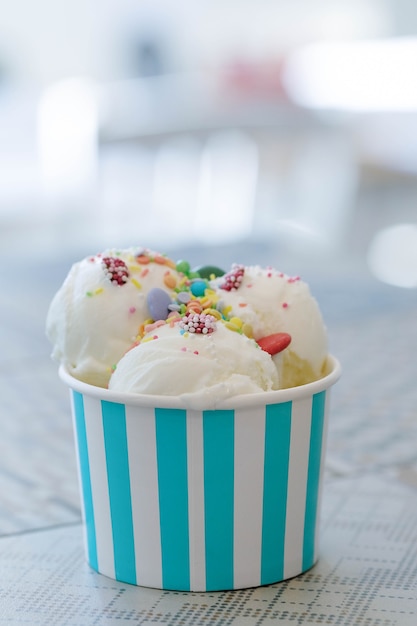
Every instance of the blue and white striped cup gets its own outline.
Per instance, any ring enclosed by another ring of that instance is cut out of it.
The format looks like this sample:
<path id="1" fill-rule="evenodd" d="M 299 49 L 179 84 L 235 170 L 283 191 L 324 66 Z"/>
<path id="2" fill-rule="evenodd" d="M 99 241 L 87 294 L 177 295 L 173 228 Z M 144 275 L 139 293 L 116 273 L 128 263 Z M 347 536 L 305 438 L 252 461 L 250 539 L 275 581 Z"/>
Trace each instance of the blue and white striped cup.
<path id="1" fill-rule="evenodd" d="M 208 591 L 244 588 L 274 583 L 297 575 L 312 567 L 317 560 L 321 481 L 325 449 L 329 389 L 341 375 L 338 360 L 329 357 L 329 374 L 318 381 L 296 388 L 245 396 L 225 401 L 215 410 L 191 410 L 181 405 L 181 398 L 120 394 L 77 381 L 61 367 L 60 376 L 70 388 L 83 510 L 87 559 L 92 568 L 111 578 L 136 585 L 174 590 Z"/>

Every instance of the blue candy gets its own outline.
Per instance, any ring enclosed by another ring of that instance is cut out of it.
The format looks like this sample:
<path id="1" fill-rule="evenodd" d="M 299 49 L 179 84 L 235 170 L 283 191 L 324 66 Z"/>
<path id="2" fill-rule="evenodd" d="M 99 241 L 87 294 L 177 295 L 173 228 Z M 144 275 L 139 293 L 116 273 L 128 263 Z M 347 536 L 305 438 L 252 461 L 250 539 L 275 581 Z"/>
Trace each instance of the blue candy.
<path id="1" fill-rule="evenodd" d="M 204 281 L 200 280 L 196 280 L 191 283 L 190 289 L 192 294 L 196 297 L 204 296 L 206 288 L 207 288 L 207 283 Z"/>

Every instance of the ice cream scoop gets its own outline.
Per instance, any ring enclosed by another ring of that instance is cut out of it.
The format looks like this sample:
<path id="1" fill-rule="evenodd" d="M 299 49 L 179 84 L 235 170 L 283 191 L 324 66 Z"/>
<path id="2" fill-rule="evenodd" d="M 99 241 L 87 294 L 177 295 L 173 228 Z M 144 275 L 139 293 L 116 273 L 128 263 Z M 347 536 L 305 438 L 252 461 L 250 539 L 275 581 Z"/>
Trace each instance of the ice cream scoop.
<path id="1" fill-rule="evenodd" d="M 135 247 L 122 250 L 109 249 L 100 254 L 85 258 L 72 266 L 67 277 L 51 303 L 47 316 L 46 327 L 47 336 L 53 345 L 53 357 L 65 365 L 73 376 L 94 385 L 106 386 L 114 366 L 136 339 L 140 325 L 151 317 L 147 296 L 152 289 L 156 288 L 169 297 L 180 280 L 181 275 L 175 268 L 175 264 L 165 256 L 143 248 Z"/>
<path id="2" fill-rule="evenodd" d="M 328 349 L 326 328 L 317 302 L 311 294 L 308 285 L 297 276 L 293 277 L 269 267 L 234 265 L 229 272 L 211 282 L 211 286 L 215 289 L 219 299 L 217 306 L 224 314 L 241 318 L 252 330 L 254 338 L 258 340 L 276 333 L 288 333 L 291 337 L 291 344 L 279 357 L 277 363 L 282 387 L 291 387 L 310 382 L 321 377 L 324 373 Z"/>
<path id="3" fill-rule="evenodd" d="M 279 376 L 270 354 L 261 349 L 255 341 L 240 333 L 228 328 L 224 322 L 210 315 L 191 314 L 179 320 L 166 322 L 151 328 L 138 345 L 129 350 L 119 362 L 109 382 L 109 389 L 117 392 L 180 396 L 189 407 L 196 408 L 213 408 L 222 400 L 235 396 L 279 389 Z"/>

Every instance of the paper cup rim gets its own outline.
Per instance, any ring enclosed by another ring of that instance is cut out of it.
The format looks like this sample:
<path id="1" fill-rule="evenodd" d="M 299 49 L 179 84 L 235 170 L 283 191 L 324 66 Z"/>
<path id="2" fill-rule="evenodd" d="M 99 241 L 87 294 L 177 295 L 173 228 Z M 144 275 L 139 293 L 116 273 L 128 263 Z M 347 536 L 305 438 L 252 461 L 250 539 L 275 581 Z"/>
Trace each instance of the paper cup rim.
<path id="1" fill-rule="evenodd" d="M 309 397 L 330 387 L 337 382 L 341 375 L 341 364 L 332 354 L 327 356 L 327 369 L 329 373 L 317 380 L 307 384 L 279 390 L 234 396 L 218 402 L 215 406 L 208 406 L 207 410 L 217 410 L 238 408 L 260 406 L 283 403 L 291 400 Z M 59 374 L 62 381 L 70 388 L 83 394 L 111 402 L 125 405 L 147 407 L 190 409 L 190 399 L 186 400 L 180 396 L 142 394 L 118 392 L 86 383 L 72 376 L 64 365 L 60 365 Z"/>

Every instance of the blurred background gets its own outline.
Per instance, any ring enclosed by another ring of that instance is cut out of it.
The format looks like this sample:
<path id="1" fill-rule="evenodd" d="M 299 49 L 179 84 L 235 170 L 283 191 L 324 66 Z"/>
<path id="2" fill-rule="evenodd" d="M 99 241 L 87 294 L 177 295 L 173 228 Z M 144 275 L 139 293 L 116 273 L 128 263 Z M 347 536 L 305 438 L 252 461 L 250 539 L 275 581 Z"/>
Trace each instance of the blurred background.
<path id="1" fill-rule="evenodd" d="M 318 266 L 335 273 L 346 267 L 395 287 L 417 287 L 417 6 L 414 0 L 260 0 L 255 3 L 244 0 L 138 0 L 5 2 L 1 0 L 0 39 L 0 239 L 2 256 L 18 249 L 38 260 L 73 260 L 108 246 L 144 245 L 175 254 L 177 250 L 203 263 L 218 257 L 224 265 L 232 261 L 286 264 L 288 273 Z"/>

